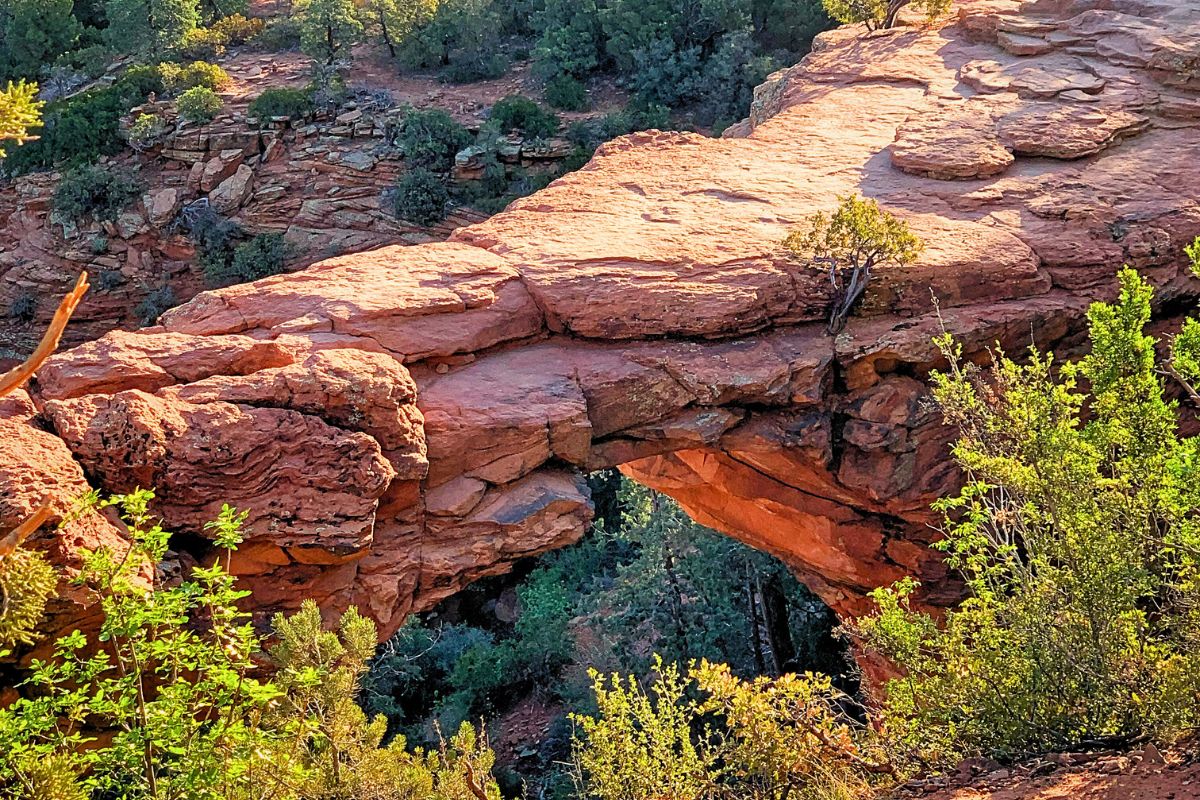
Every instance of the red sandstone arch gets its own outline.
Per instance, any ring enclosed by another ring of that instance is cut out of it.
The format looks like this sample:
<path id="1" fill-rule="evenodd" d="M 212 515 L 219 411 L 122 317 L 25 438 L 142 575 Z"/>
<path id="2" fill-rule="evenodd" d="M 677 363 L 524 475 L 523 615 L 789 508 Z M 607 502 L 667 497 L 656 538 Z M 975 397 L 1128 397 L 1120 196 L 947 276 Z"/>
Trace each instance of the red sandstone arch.
<path id="1" fill-rule="evenodd" d="M 948 435 L 925 400 L 923 379 L 939 358 L 930 340 L 944 325 L 975 353 L 997 341 L 1009 347 L 1071 343 L 1088 302 L 1109 292 L 1115 267 L 1124 260 L 1144 270 L 1170 300 L 1200 294 L 1181 266 L 1181 247 L 1200 231 L 1195 159 L 1200 109 L 1195 76 L 1171 71 L 1180 36 L 1200 33 L 1196 4 L 1149 0 L 1063 1 L 962 0 L 953 24 L 862 39 L 851 29 L 825 35 L 812 57 L 761 87 L 743 139 L 649 132 L 608 143 L 589 166 L 443 244 L 387 248 L 326 261 L 299 273 L 201 295 L 142 333 L 114 333 L 51 359 L 30 393 L 0 405 L 2 525 L 56 486 L 62 505 L 89 482 L 108 491 L 158 486 L 161 512 L 172 528 L 197 535 L 224 501 L 250 510 L 250 536 L 236 564 L 265 610 L 317 597 L 330 612 L 355 602 L 392 631 L 404 616 L 521 557 L 574 541 L 591 518 L 582 472 L 610 465 L 677 498 L 698 520 L 779 555 L 839 612 L 856 613 L 868 589 L 912 572 L 924 581 L 930 602 L 946 602 L 956 591 L 930 549 L 929 502 L 956 480 L 945 453 Z M 778 245 L 787 229 L 850 191 L 870 196 L 906 219 L 927 245 L 917 264 L 881 271 L 843 335 L 825 336 L 826 284 L 819 269 L 790 259 Z M 78 547 L 120 533 L 96 517 L 44 536 L 65 564 Z"/>

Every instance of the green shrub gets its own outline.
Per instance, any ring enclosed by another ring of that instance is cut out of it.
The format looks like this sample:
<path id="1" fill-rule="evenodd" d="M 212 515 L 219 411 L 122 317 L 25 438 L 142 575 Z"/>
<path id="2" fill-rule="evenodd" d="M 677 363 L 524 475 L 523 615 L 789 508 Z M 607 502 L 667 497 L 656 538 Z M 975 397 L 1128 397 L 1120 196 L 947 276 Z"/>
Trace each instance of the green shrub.
<path id="1" fill-rule="evenodd" d="M 1200 523 L 1199 439 L 1180 437 L 1179 405 L 1165 398 L 1155 354 L 1156 339 L 1144 333 L 1151 316 L 1152 288 L 1130 268 L 1120 272 L 1121 292 L 1116 304 L 1094 303 L 1088 313 L 1091 353 L 1080 361 L 1055 367 L 1051 357 L 1032 351 L 1019 363 L 1000 353 L 989 368 L 975 368 L 948 334 L 938 340 L 950 369 L 933 377 L 936 398 L 959 436 L 952 453 L 968 477 L 964 490 L 934 506 L 945 515 L 944 540 L 937 545 L 967 581 L 968 599 L 938 621 L 909 604 L 916 584 L 911 579 L 875 593 L 879 613 L 859 620 L 857 631 L 868 646 L 893 660 L 906 676 L 888 683 L 884 724 L 904 747 L 935 763 L 950 763 L 963 752 L 1012 756 L 1099 740 L 1176 735 L 1200 723 Z M 1170 364 L 1185 385 L 1200 377 L 1190 356 L 1200 351 L 1200 323 L 1189 320 L 1175 341 Z"/>
<path id="2" fill-rule="evenodd" d="M 445 218 L 449 195 L 443 180 L 425 168 L 417 167 L 406 172 L 399 180 L 395 188 L 393 204 L 394 213 L 399 218 L 420 225 L 432 225 Z"/>
<path id="3" fill-rule="evenodd" d="M 176 106 L 180 117 L 186 121 L 200 123 L 211 121 L 223 106 L 223 102 L 217 94 L 207 87 L 199 86 L 187 90 L 180 95 L 176 102 Z"/>
<path id="4" fill-rule="evenodd" d="M 83 29 L 72 13 L 72 0 L 9 0 L 0 12 L 0 84 L 21 79 L 36 79 L 44 68 L 65 52 L 75 47 Z"/>
<path id="5" fill-rule="evenodd" d="M 162 93 L 164 88 L 156 67 L 129 69 L 111 86 L 89 90 L 73 97 L 48 104 L 43 113 L 43 126 L 38 132 L 39 138 L 11 151 L 0 164 L 0 171 L 11 176 L 52 167 L 65 161 L 94 160 L 97 156 L 116 154 L 125 146 L 120 123 L 131 108 L 143 102 L 149 92 Z"/>
<path id="6" fill-rule="evenodd" d="M 588 100 L 587 89 L 581 81 L 567 74 L 560 74 L 549 80 L 544 89 L 544 95 L 546 100 L 552 107 L 567 111 L 585 111 L 588 107 Z"/>
<path id="7" fill-rule="evenodd" d="M 226 88 L 232 80 L 227 72 L 218 65 L 202 61 L 194 61 L 186 65 L 165 62 L 159 65 L 159 71 L 163 85 L 168 93 L 177 93 L 198 87 L 202 87 L 215 91 Z"/>
<path id="8" fill-rule="evenodd" d="M 86 165 L 66 171 L 63 175 L 52 197 L 53 214 L 57 219 L 78 223 L 88 218 L 99 220 L 115 220 L 120 213 L 141 194 L 143 187 L 130 173 L 118 169 L 99 166 Z"/>
<path id="9" fill-rule="evenodd" d="M 530 99 L 520 95 L 511 95 L 496 102 L 489 111 L 488 121 L 502 133 L 520 132 L 529 138 L 546 138 L 553 135 L 558 130 L 559 124 L 558 116 L 551 112 L 543 109 Z"/>
<path id="10" fill-rule="evenodd" d="M 37 625 L 41 621 L 47 601 L 57 584 L 57 574 L 40 552 L 18 547 L 14 552 L 0 559 L 0 596 L 3 600 L 3 607 L 0 611 L 0 655 L 16 644 L 34 644 Z"/>
<path id="11" fill-rule="evenodd" d="M 126 133 L 127 140 L 131 148 L 139 152 L 147 149 L 158 143 L 166 132 L 166 125 L 160 116 L 153 114 L 140 114 Z"/>
<path id="12" fill-rule="evenodd" d="M 225 55 L 228 38 L 223 32 L 209 28 L 195 28 L 185 34 L 179 47 L 180 54 L 186 58 L 211 60 Z"/>
<path id="13" fill-rule="evenodd" d="M 579 728 L 574 750 L 579 796 L 608 800 L 668 797 L 683 800 L 717 800 L 725 797 L 842 799 L 871 797 L 870 775 L 873 768 L 886 769 L 885 756 L 845 711 L 849 698 L 834 689 L 826 677 L 787 675 L 745 681 L 733 675 L 727 666 L 701 661 L 682 675 L 677 667 L 659 662 L 654 670 L 657 677 L 646 691 L 633 676 L 606 678 L 591 671 L 598 714 L 572 716 Z"/>
<path id="14" fill-rule="evenodd" d="M 225 259 L 209 258 L 204 261 L 205 274 L 211 284 L 219 286 L 249 282 L 273 275 L 282 273 L 291 254 L 291 249 L 281 233 L 263 233 L 233 247 L 231 257 Z"/>
<path id="15" fill-rule="evenodd" d="M 103 43 L 97 43 L 75 49 L 64 53 L 55 60 L 54 65 L 68 67 L 77 70 L 92 79 L 98 78 L 105 73 L 113 62 L 116 54 L 113 50 Z"/>
<path id="16" fill-rule="evenodd" d="M 257 49 L 272 52 L 277 52 L 297 49 L 300 45 L 300 28 L 299 23 L 293 16 L 270 19 L 263 27 L 260 32 L 250 40 L 249 44 Z"/>
<path id="17" fill-rule="evenodd" d="M 465 127 L 453 120 L 446 112 L 439 109 L 420 110 L 411 108 L 404 116 L 399 134 L 394 142 L 411 168 L 422 168 L 436 172 L 447 172 L 453 167 L 455 155 L 471 143 L 471 136 Z"/>
<path id="18" fill-rule="evenodd" d="M 223 38 L 226 43 L 233 45 L 240 45 L 249 42 L 257 37 L 264 31 L 266 23 L 263 19 L 255 17 L 249 18 L 240 13 L 235 13 L 224 17 L 212 23 L 210 29 Z"/>
<path id="19" fill-rule="evenodd" d="M 900 3 L 892 3 L 887 0 L 821 0 L 825 12 L 833 19 L 844 24 L 865 23 L 869 31 L 894 24 L 895 14 L 899 9 L 910 4 L 915 8 L 925 13 L 930 20 L 940 17 L 950 8 L 951 0 L 906 0 Z"/>
<path id="20" fill-rule="evenodd" d="M 162 314 L 180 303 L 172 287 L 167 283 L 148 292 L 135 310 L 135 315 L 143 326 L 155 325 Z"/>
<path id="21" fill-rule="evenodd" d="M 30 322 L 35 318 L 37 309 L 37 295 L 30 291 L 22 291 L 14 297 L 9 306 L 8 312 L 10 317 L 15 320 L 21 322 Z"/>
<path id="22" fill-rule="evenodd" d="M 313 103 L 310 92 L 304 89 L 284 88 L 270 88 L 261 93 L 248 107 L 249 114 L 262 120 L 279 117 L 296 119 L 304 117 L 313 111 Z"/>
<path id="23" fill-rule="evenodd" d="M 494 753 L 468 723 L 429 752 L 408 749 L 402 737 L 383 745 L 387 722 L 381 717 L 369 719 L 355 701 L 366 664 L 375 651 L 376 628 L 352 608 L 342 615 L 336 631 L 325 631 L 317 603 L 307 599 L 295 615 L 274 617 L 275 642 L 269 651 L 271 679 L 262 678 L 263 642 L 248 613 L 238 607 L 250 593 L 237 588 L 229 569 L 247 515 L 225 505 L 207 529 L 216 552 L 211 566 L 195 566 L 176 583 L 164 583 L 156 568 L 168 551 L 172 535 L 156 524 L 150 511 L 151 492 L 139 491 L 100 503 L 89 496 L 87 506 L 118 506 L 132 546 L 128 555 L 103 548 L 84 554 L 79 590 L 91 594 L 100 605 L 100 647 L 94 647 L 79 630 L 57 640 L 51 657 L 33 662 L 23 696 L 0 708 L 0 783 L 14 796 L 53 800 L 83 800 L 88 797 L 155 798 L 364 798 L 440 798 L 444 800 L 501 800 L 493 777 Z M 88 736 L 81 720 L 108 734 L 101 739 Z M 41 585 L 54 580 L 53 570 L 40 576 Z"/>

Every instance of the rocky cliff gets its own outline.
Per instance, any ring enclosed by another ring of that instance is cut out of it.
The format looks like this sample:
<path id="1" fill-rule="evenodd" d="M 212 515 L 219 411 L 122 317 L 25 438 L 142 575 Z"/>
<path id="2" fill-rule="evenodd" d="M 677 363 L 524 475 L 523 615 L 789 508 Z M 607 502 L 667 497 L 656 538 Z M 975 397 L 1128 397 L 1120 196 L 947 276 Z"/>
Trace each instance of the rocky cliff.
<path id="1" fill-rule="evenodd" d="M 1181 269 L 1181 250 L 1200 230 L 1195 191 L 1200 100 L 1200 3 L 1195 0 L 962 0 L 945 25 L 871 34 L 846 28 L 821 37 L 812 56 L 762 87 L 739 139 L 650 131 L 609 142 L 589 166 L 444 243 L 386 248 L 328 260 L 298 273 L 200 295 L 139 334 L 116 332 L 53 358 L 29 392 L 3 406 L 0 526 L 28 511 L 50 487 L 63 508 L 87 483 L 106 492 L 157 486 L 159 511 L 190 554 L 203 558 L 203 525 L 225 501 L 250 511 L 249 538 L 234 563 L 263 609 L 286 608 L 313 596 L 330 612 L 358 603 L 392 632 L 405 616 L 522 557 L 580 537 L 591 515 L 583 473 L 611 465 L 679 500 L 698 520 L 781 557 L 841 614 L 862 610 L 867 590 L 910 573 L 925 581 L 927 602 L 947 602 L 958 591 L 930 549 L 929 502 L 957 481 L 947 457 L 948 434 L 928 402 L 924 378 L 939 362 L 930 338 L 944 325 L 975 354 L 992 344 L 1067 348 L 1078 342 L 1086 304 L 1110 293 L 1117 265 L 1130 262 L 1161 287 L 1164 315 L 1200 294 L 1200 284 Z M 820 267 L 790 258 L 779 244 L 788 229 L 849 192 L 872 197 L 908 222 L 927 244 L 917 263 L 879 272 L 844 333 L 825 335 L 829 285 Z M 92 517 L 43 535 L 65 557 L 80 543 L 121 535 L 109 521 Z"/>

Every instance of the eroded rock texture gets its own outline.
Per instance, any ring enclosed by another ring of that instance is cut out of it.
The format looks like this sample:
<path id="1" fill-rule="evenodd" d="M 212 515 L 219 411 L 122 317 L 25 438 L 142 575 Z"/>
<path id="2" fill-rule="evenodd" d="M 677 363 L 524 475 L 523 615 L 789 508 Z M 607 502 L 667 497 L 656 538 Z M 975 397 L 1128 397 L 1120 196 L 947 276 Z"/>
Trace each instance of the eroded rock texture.
<path id="1" fill-rule="evenodd" d="M 1087 303 L 1109 294 L 1122 261 L 1142 269 L 1171 304 L 1200 293 L 1182 268 L 1181 248 L 1200 232 L 1196 195 L 1200 2 L 1173 0 L 962 0 L 947 25 L 869 35 L 851 28 L 823 35 L 811 57 L 762 86 L 740 139 L 652 131 L 612 141 L 586 166 L 487 222 L 458 230 L 449 243 L 387 248 L 323 262 L 305 271 L 199 296 L 142 334 L 115 333 L 53 359 L 32 391 L 38 413 L 23 407 L 3 443 L 6 482 L 28 479 L 42 445 L 64 462 L 51 485 L 62 494 L 82 487 L 82 475 L 105 492 L 155 485 L 167 524 L 196 538 L 222 501 L 250 510 L 250 537 L 235 562 L 265 610 L 316 597 L 330 613 L 356 602 L 392 632 L 405 616 L 520 558 L 574 541 L 592 516 L 583 473 L 611 465 L 677 498 L 698 520 L 780 556 L 841 614 L 861 611 L 867 590 L 911 573 L 924 580 L 928 602 L 948 602 L 958 590 L 932 550 L 929 503 L 958 480 L 947 458 L 948 433 L 929 404 L 924 378 L 939 360 L 931 339 L 944 326 L 976 354 L 990 345 L 1068 347 L 1078 342 Z M 843 335 L 826 336 L 827 281 L 820 268 L 788 257 L 779 244 L 789 228 L 849 192 L 870 196 L 906 220 L 927 244 L 916 264 L 880 271 Z"/>

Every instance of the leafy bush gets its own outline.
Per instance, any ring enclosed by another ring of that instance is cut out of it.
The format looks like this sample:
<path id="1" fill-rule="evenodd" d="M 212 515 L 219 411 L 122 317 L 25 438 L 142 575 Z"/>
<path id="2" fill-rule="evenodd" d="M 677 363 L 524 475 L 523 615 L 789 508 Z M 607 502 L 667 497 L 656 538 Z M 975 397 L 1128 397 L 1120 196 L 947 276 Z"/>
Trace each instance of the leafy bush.
<path id="1" fill-rule="evenodd" d="M 928 760 L 944 763 L 961 753 L 988 752 L 1010 756 L 1094 740 L 1175 734 L 1200 723 L 1200 531 L 1200 462 L 1195 458 L 1200 439 L 1179 437 L 1179 405 L 1166 399 L 1155 361 L 1155 338 L 1145 335 L 1154 291 L 1133 270 L 1123 269 L 1118 302 L 1093 304 L 1088 314 L 1092 351 L 1083 360 L 1054 369 L 1051 357 L 1031 351 L 1026 364 L 998 355 L 986 371 L 971 365 L 948 335 L 938 340 L 950 369 L 934 376 L 935 393 L 947 419 L 960 433 L 952 454 L 969 479 L 961 493 L 936 504 L 945 515 L 944 540 L 938 545 L 966 579 L 970 597 L 938 622 L 909 605 L 916 584 L 910 579 L 876 593 L 879 613 L 859 621 L 858 632 L 867 645 L 894 660 L 907 677 L 888 683 L 885 724 L 902 743 Z M 1200 350 L 1200 323 L 1189 320 L 1176 340 L 1169 366 L 1188 388 L 1200 375 L 1192 356 Z"/>
<path id="2" fill-rule="evenodd" d="M 444 219 L 449 198 L 448 191 L 442 179 L 425 168 L 417 167 L 407 171 L 398 181 L 394 191 L 393 204 L 394 213 L 398 218 L 420 225 L 432 225 Z"/>
<path id="3" fill-rule="evenodd" d="M 181 118 L 186 121 L 201 123 L 211 121 L 223 106 L 223 102 L 217 94 L 207 87 L 201 86 L 196 86 L 182 93 L 176 101 L 176 107 Z"/>
<path id="4" fill-rule="evenodd" d="M 6 654 L 8 648 L 18 644 L 32 644 L 35 640 L 36 627 L 42 618 L 47 601 L 57 584 L 57 574 L 40 552 L 19 547 L 10 554 L 0 559 L 0 595 L 4 602 L 0 615 L 0 654 Z"/>
<path id="5" fill-rule="evenodd" d="M 208 28 L 196 28 L 185 33 L 179 48 L 180 54 L 187 58 L 208 60 L 220 57 L 225 54 L 228 37 L 216 30 Z"/>
<path id="6" fill-rule="evenodd" d="M 502 51 L 502 33 L 504 26 L 499 5 L 488 0 L 442 0 L 433 12 L 417 24 L 409 35 L 396 43 L 397 58 L 404 66 L 414 69 L 444 69 L 449 80 L 463 82 L 498 77 L 507 70 L 508 62 Z"/>
<path id="7" fill-rule="evenodd" d="M 300 29 L 299 22 L 293 17 L 281 17 L 269 20 L 264 26 L 261 31 L 250 40 L 249 44 L 258 49 L 270 52 L 277 52 L 297 49 L 300 45 Z"/>
<path id="8" fill-rule="evenodd" d="M 131 148 L 138 152 L 143 151 L 158 143 L 165 134 L 167 129 L 166 124 L 158 114 L 140 114 L 127 131 L 126 138 Z"/>
<path id="9" fill-rule="evenodd" d="M 904 7 L 910 5 L 922 11 L 931 20 L 944 15 L 951 5 L 951 0 L 903 0 L 899 2 L 889 2 L 889 0 L 821 0 L 825 12 L 833 19 L 844 24 L 865 23 L 869 30 L 893 26 L 897 12 Z"/>
<path id="10" fill-rule="evenodd" d="M 817 264 L 828 265 L 829 276 L 836 292 L 827 331 L 832 335 L 840 334 L 853 307 L 866 290 L 874 267 L 889 262 L 901 265 L 912 262 L 921 251 L 923 244 L 910 230 L 906 223 L 880 208 L 874 200 L 848 195 L 840 198 L 839 208 L 830 216 L 822 212 L 812 216 L 805 224 L 789 233 L 783 243 L 788 250 Z"/>
<path id="11" fill-rule="evenodd" d="M 588 107 L 588 99 L 587 90 L 583 83 L 570 75 L 561 74 L 549 80 L 544 89 L 544 95 L 546 100 L 552 107 L 567 111 L 585 111 Z"/>
<path id="12" fill-rule="evenodd" d="M 580 795 L 604 800 L 667 797 L 683 800 L 715 800 L 728 797 L 777 798 L 846 798 L 870 796 L 869 776 L 872 770 L 887 771 L 886 753 L 880 752 L 843 709 L 846 698 L 826 678 L 810 674 L 740 680 L 725 666 L 703 661 L 690 667 L 685 678 L 675 666 L 658 662 L 655 667 L 657 677 L 648 692 L 631 676 L 605 678 L 592 671 L 598 714 L 573 716 L 579 731 L 574 753 Z M 709 714 L 722 724 L 720 732 L 701 722 Z"/>
<path id="13" fill-rule="evenodd" d="M 211 247 L 203 263 L 206 277 L 211 284 L 221 286 L 252 281 L 282 273 L 292 253 L 282 234 L 274 233 L 263 233 L 233 247 L 231 258 L 213 258 L 213 251 L 218 247 Z"/>
<path id="14" fill-rule="evenodd" d="M 248 18 L 239 12 L 224 17 L 211 24 L 210 29 L 219 35 L 226 43 L 234 45 L 244 44 L 259 36 L 264 30 L 266 24 L 264 20 L 256 17 Z"/>
<path id="15" fill-rule="evenodd" d="M 252 116 L 265 120 L 272 118 L 283 117 L 295 119 L 302 118 L 312 112 L 313 106 L 311 95 L 307 90 L 290 88 L 271 88 L 262 92 L 248 107 L 248 113 Z"/>
<path id="16" fill-rule="evenodd" d="M 70 98 L 48 104 L 44 113 L 44 125 L 38 132 L 40 138 L 10 152 L 0 165 L 6 175 L 20 175 L 34 170 L 50 168 L 64 161 L 95 159 L 98 155 L 115 154 L 126 145 L 121 130 L 121 121 L 131 108 L 143 102 L 150 92 L 162 93 L 164 89 L 157 67 L 128 69 L 112 86 L 90 90 Z"/>
<path id="17" fill-rule="evenodd" d="M 455 155 L 471 142 L 471 136 L 465 127 L 453 120 L 445 111 L 438 109 L 421 110 L 412 108 L 404 116 L 399 134 L 395 138 L 394 142 L 410 167 L 421 168 L 436 172 L 447 172 L 453 166 Z"/>
<path id="18" fill-rule="evenodd" d="M 20 322 L 31 322 L 35 317 L 37 309 L 37 295 L 30 291 L 22 291 L 14 297 L 9 306 L 8 313 L 11 318 Z"/>
<path id="19" fill-rule="evenodd" d="M 155 325 L 162 314 L 180 303 L 172 287 L 167 283 L 148 292 L 135 310 L 135 315 L 143 326 Z"/>
<path id="20" fill-rule="evenodd" d="M 200 20 L 198 0 L 105 0 L 104 6 L 108 27 L 104 30 L 105 39 L 116 50 L 127 53 L 161 54 L 179 47 L 189 32 L 196 28 Z"/>
<path id="21" fill-rule="evenodd" d="M 558 130 L 559 122 L 557 115 L 543 109 L 530 99 L 520 95 L 511 95 L 497 101 L 489 111 L 488 121 L 502 133 L 520 132 L 529 138 L 546 138 L 553 135 Z"/>
<path id="22" fill-rule="evenodd" d="M 65 172 L 56 188 L 52 198 L 53 213 L 57 219 L 78 223 L 88 218 L 99 220 L 115 220 L 120 213 L 139 196 L 144 187 L 128 172 L 110 167 L 86 165 Z"/>
<path id="23" fill-rule="evenodd" d="M 67 67 L 78 71 L 92 79 L 98 78 L 106 72 L 115 58 L 115 52 L 105 44 L 97 43 L 66 52 L 55 61 L 55 65 Z"/>
<path id="24" fill-rule="evenodd" d="M 166 91 L 173 94 L 194 88 L 201 87 L 216 91 L 226 88 L 232 80 L 227 72 L 218 65 L 202 61 L 194 61 L 183 66 L 169 62 L 165 62 L 159 65 L 159 73 Z"/>
<path id="25" fill-rule="evenodd" d="M 158 798 L 432 798 L 447 800 L 500 800 L 499 790 L 490 776 L 495 756 L 469 724 L 433 751 L 409 750 L 401 737 L 384 746 L 385 719 L 369 720 L 355 701 L 362 673 L 375 648 L 375 626 L 351 608 L 342 616 L 337 632 L 324 631 L 318 606 L 309 599 L 295 616 L 274 618 L 277 641 L 269 653 L 274 671 L 272 680 L 258 677 L 263 643 L 248 614 L 237 607 L 249 593 L 237 588 L 228 568 L 246 516 L 226 506 L 208 527 L 218 555 L 211 567 L 196 566 L 175 585 L 162 584 L 156 566 L 166 554 L 171 536 L 150 515 L 151 492 L 141 491 L 88 505 L 118 506 L 129 528 L 130 554 L 102 549 L 86 554 L 79 583 L 100 602 L 102 648 L 93 648 L 79 630 L 59 639 L 50 658 L 33 662 L 24 696 L 0 710 L 0 786 L 18 789 L 21 797 L 81 800 L 88 797 Z M 88 736 L 78 721 L 111 732 L 101 742 Z"/>
<path id="26" fill-rule="evenodd" d="M 73 47 L 79 39 L 82 28 L 72 13 L 72 0 L 9 0 L 0 13 L 0 84 L 15 80 L 37 78 L 44 67 Z"/>

